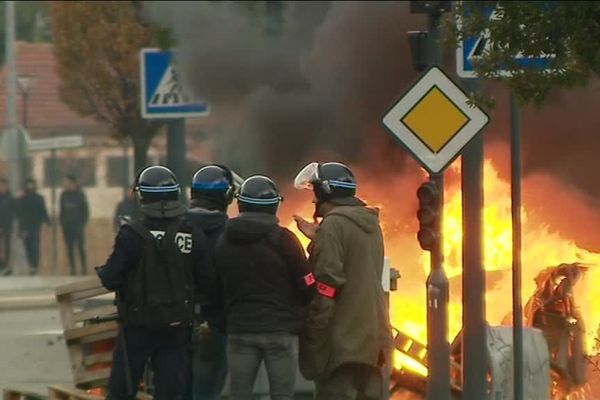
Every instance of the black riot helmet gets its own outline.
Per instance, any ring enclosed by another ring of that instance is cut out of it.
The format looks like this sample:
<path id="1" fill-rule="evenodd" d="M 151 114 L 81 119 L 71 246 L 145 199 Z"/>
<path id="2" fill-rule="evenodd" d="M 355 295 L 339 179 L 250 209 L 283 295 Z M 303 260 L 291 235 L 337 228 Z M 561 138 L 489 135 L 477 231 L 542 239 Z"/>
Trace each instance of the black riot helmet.
<path id="1" fill-rule="evenodd" d="M 136 193 L 141 206 L 142 213 L 148 216 L 156 218 L 173 218 L 182 214 L 185 212 L 185 207 L 181 201 L 181 188 L 174 173 L 167 167 L 160 165 L 154 165 L 144 168 L 138 175 L 136 181 Z"/>
<path id="2" fill-rule="evenodd" d="M 232 171 L 226 166 L 215 164 L 211 164 L 198 169 L 192 178 L 191 193 L 191 199 L 200 203 L 208 209 L 217 209 L 225 211 L 228 205 L 232 202 L 234 195 L 234 179 Z"/>
<path id="3" fill-rule="evenodd" d="M 357 183 L 353 173 L 346 165 L 338 162 L 328 162 L 324 163 L 312 163 L 306 166 L 296 177 L 294 184 L 297 189 L 312 189 L 319 203 L 330 201 L 339 204 L 345 204 L 352 205 L 356 203 L 358 199 L 355 199 Z"/>
<path id="4" fill-rule="evenodd" d="M 275 183 L 268 177 L 260 175 L 256 175 L 249 178 L 244 181 L 241 186 L 237 196 L 239 209 L 240 213 L 247 212 L 261 212 L 275 215 L 277 211 L 279 204 L 283 199 Z"/>

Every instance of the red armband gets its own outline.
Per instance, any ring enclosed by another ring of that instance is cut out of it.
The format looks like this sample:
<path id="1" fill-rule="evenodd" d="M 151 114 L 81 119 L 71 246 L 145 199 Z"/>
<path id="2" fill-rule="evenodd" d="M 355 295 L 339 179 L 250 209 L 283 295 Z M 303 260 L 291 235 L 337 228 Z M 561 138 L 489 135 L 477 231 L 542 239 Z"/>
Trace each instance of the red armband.
<path id="1" fill-rule="evenodd" d="M 336 288 L 320 282 L 317 282 L 317 291 L 319 295 L 332 299 L 335 298 L 336 292 Z"/>
<path id="2" fill-rule="evenodd" d="M 313 274 L 312 273 L 308 273 L 310 274 L 305 275 L 303 279 L 307 287 L 312 285 L 315 284 L 316 281 Z"/>

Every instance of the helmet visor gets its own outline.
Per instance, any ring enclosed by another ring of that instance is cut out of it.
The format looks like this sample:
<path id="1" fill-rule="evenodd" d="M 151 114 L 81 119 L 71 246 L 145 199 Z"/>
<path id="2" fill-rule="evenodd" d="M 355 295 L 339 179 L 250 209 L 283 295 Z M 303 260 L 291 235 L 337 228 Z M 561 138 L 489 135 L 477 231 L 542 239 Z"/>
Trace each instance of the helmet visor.
<path id="1" fill-rule="evenodd" d="M 313 183 L 318 180 L 318 171 L 319 163 L 313 162 L 304 167 L 297 175 L 294 181 L 294 187 L 297 189 L 304 189 L 313 190 Z"/>
<path id="2" fill-rule="evenodd" d="M 231 172 L 233 179 L 233 184 L 235 189 L 238 190 L 241 186 L 244 181 L 244 178 L 243 178 L 234 171 L 232 169 Z"/>

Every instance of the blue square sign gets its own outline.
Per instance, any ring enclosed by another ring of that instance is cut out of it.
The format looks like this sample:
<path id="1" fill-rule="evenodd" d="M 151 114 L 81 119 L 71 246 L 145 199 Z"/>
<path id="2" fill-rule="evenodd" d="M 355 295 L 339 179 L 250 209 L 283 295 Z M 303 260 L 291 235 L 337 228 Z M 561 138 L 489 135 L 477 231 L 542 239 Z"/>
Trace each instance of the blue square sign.
<path id="1" fill-rule="evenodd" d="M 482 32 L 476 36 L 466 37 L 462 40 L 458 42 L 456 54 L 457 70 L 457 75 L 462 78 L 478 78 L 473 66 L 473 62 L 476 58 L 481 56 L 491 46 L 492 40 L 488 32 Z M 553 55 L 546 55 L 539 57 L 516 56 L 515 60 L 522 69 L 533 68 L 543 70 L 550 70 Z M 502 18 L 502 10 L 500 6 L 494 7 L 485 7 L 483 10 L 483 16 L 492 20 L 496 20 Z M 511 76 L 510 70 L 500 69 L 496 72 L 500 76 Z M 457 24 L 460 30 L 461 21 L 459 17 Z"/>
<path id="2" fill-rule="evenodd" d="M 172 52 L 158 49 L 143 49 L 140 54 L 140 69 L 141 109 L 142 117 L 147 119 L 158 118 L 179 118 L 205 116 L 209 114 L 209 108 L 207 103 L 196 100 L 185 89 L 182 85 L 180 77 L 175 66 Z"/>

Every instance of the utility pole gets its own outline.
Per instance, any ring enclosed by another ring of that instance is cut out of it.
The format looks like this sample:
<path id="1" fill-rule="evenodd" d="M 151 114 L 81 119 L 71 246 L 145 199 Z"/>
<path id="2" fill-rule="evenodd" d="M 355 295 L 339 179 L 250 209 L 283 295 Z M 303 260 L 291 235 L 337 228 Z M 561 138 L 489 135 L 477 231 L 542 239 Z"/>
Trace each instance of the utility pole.
<path id="1" fill-rule="evenodd" d="M 513 334 L 514 400 L 524 400 L 523 374 L 523 338 L 521 284 L 521 246 L 522 242 L 521 233 L 521 168 L 520 121 L 520 109 L 513 92 L 510 96 L 511 157 L 511 199 L 512 221 L 513 259 L 512 271 L 513 307 Z"/>
<path id="2" fill-rule="evenodd" d="M 185 126 L 185 118 L 178 118 L 167 121 L 167 164 L 173 171 L 177 177 L 182 188 L 188 185 L 192 178 L 186 176 L 186 149 Z"/>
<path id="3" fill-rule="evenodd" d="M 483 218 L 482 214 L 483 204 L 483 153 L 484 145 L 482 131 L 472 139 L 463 152 L 461 177 L 462 181 L 463 237 L 463 270 L 462 281 L 463 303 L 463 336 L 462 341 L 463 393 L 464 399 L 483 399 L 487 397 L 486 319 L 485 302 L 485 274 L 483 256 Z M 478 81 L 474 79 L 464 79 L 463 85 L 469 93 L 478 89 Z"/>
<path id="4" fill-rule="evenodd" d="M 6 123 L 4 134 L 5 153 L 8 169 L 8 176 L 9 186 L 13 194 L 17 194 L 22 178 L 22 154 L 23 150 L 21 134 L 18 130 L 17 126 L 16 103 L 17 85 L 16 68 L 15 45 L 15 1 L 5 1 L 5 8 L 6 40 L 6 67 L 7 71 L 6 88 L 6 115 L 5 119 Z"/>

